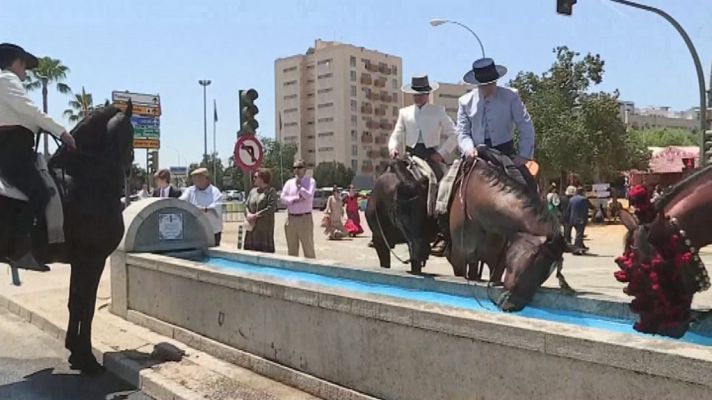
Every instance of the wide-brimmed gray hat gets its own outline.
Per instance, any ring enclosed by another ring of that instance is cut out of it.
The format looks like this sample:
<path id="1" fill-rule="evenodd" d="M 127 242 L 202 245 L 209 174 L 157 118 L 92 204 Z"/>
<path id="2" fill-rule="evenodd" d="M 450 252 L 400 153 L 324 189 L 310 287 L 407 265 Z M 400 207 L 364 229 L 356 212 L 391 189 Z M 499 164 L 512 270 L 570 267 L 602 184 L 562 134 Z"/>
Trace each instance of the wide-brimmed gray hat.
<path id="1" fill-rule="evenodd" d="M 508 71 L 506 67 L 501 65 L 496 65 L 493 59 L 489 58 L 482 58 L 473 62 L 471 70 L 464 75 L 463 79 L 466 83 L 477 86 L 494 82 L 505 75 Z"/>
<path id="2" fill-rule="evenodd" d="M 427 75 L 414 75 L 411 80 L 411 84 L 404 85 L 401 89 L 403 93 L 414 94 L 426 94 L 436 90 L 439 88 L 439 84 L 435 82 L 430 83 Z"/>
<path id="3" fill-rule="evenodd" d="M 32 54 L 26 51 L 21 47 L 14 44 L 6 43 L 2 43 L 0 46 L 0 58 L 6 59 L 10 58 L 14 59 L 19 58 L 24 61 L 26 65 L 26 69 L 30 70 L 36 68 L 38 65 L 38 58 Z"/>

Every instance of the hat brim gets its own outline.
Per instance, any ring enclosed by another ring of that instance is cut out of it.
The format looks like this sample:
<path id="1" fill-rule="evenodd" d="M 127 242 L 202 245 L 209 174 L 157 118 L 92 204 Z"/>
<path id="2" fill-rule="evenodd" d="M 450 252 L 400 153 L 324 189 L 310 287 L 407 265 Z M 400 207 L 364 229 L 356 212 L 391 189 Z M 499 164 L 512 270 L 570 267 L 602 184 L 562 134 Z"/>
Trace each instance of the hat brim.
<path id="1" fill-rule="evenodd" d="M 480 82 L 475 78 L 474 71 L 470 70 L 464 75 L 463 80 L 465 83 L 476 86 L 482 85 L 494 82 L 498 79 L 502 78 L 508 71 L 507 67 L 500 65 L 495 65 L 498 77 L 493 80 L 485 82 Z"/>
<path id="2" fill-rule="evenodd" d="M 404 93 L 409 94 L 425 94 L 430 93 L 435 91 L 439 88 L 439 84 L 436 82 L 434 82 L 429 84 L 430 88 L 428 91 L 421 91 L 413 89 L 411 84 L 408 84 L 401 87 L 401 91 Z"/>
<path id="3" fill-rule="evenodd" d="M 26 65 L 26 69 L 30 70 L 34 69 L 38 67 L 39 62 L 37 57 L 30 53 L 25 51 L 23 55 L 24 60 Z"/>

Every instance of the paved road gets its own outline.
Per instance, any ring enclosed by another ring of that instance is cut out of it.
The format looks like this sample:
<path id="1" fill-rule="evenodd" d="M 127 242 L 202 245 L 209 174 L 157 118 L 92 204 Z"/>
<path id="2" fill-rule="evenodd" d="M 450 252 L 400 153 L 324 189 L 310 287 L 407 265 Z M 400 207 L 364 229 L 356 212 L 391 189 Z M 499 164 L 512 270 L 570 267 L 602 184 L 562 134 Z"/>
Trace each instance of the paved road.
<path id="1" fill-rule="evenodd" d="M 5 400 L 149 400 L 152 399 L 109 373 L 94 377 L 83 376 L 69 369 L 66 359 L 67 354 L 60 341 L 48 335 L 4 309 L 0 307 L 0 399 Z"/>

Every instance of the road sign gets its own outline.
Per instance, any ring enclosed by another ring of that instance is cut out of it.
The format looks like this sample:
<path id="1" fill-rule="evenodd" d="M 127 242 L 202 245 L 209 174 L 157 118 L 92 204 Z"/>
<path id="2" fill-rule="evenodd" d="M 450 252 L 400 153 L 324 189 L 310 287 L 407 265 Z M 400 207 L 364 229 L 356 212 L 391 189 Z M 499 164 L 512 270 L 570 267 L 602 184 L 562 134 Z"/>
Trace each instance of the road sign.
<path id="1" fill-rule="evenodd" d="M 171 174 L 171 176 L 179 178 L 180 177 L 187 177 L 188 175 L 188 168 L 186 167 L 178 166 L 180 167 L 173 166 L 175 167 L 170 167 L 169 170 Z"/>
<path id="2" fill-rule="evenodd" d="M 234 149 L 234 154 L 235 162 L 240 166 L 243 171 L 251 171 L 259 168 L 264 156 L 264 152 L 263 145 L 255 135 L 243 135 L 238 140 Z"/>
<path id="3" fill-rule="evenodd" d="M 151 116 L 149 117 L 140 116 L 136 115 L 132 115 L 131 121 L 134 126 L 144 126 L 158 128 L 160 127 L 160 118 Z"/>
<path id="4" fill-rule="evenodd" d="M 133 105 L 132 111 L 134 115 L 142 116 L 146 116 L 148 117 L 153 116 L 157 117 L 161 115 L 161 108 L 157 107 L 138 105 Z M 122 111 L 126 109 L 127 103 L 119 101 L 114 101 L 113 105 Z"/>
<path id="5" fill-rule="evenodd" d="M 159 149 L 160 147 L 160 140 L 158 139 L 140 139 L 134 138 L 134 149 Z"/>
<path id="6" fill-rule="evenodd" d="M 160 138 L 160 130 L 157 128 L 142 126 L 134 126 L 134 138 L 158 139 Z"/>
<path id="7" fill-rule="evenodd" d="M 112 91 L 112 102 L 120 102 L 127 103 L 129 99 L 131 100 L 134 105 L 143 105 L 155 107 L 160 108 L 160 96 L 158 95 L 135 93 L 130 92 L 126 91 Z"/>

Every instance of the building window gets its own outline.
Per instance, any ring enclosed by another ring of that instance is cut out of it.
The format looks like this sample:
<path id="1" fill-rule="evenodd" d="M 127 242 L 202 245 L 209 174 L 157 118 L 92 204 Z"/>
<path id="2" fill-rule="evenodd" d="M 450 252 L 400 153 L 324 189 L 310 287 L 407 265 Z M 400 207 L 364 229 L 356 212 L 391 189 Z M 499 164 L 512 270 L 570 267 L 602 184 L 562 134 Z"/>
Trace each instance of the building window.
<path id="1" fill-rule="evenodd" d="M 307 70 L 311 70 L 314 69 L 314 65 L 313 64 L 309 64 L 307 67 Z"/>
<path id="2" fill-rule="evenodd" d="M 351 67 L 355 67 L 356 65 L 356 57 L 352 56 L 350 58 L 350 65 Z"/>
<path id="3" fill-rule="evenodd" d="M 314 83 L 315 80 L 313 79 L 309 79 L 308 78 L 307 83 Z"/>
<path id="4" fill-rule="evenodd" d="M 331 92 L 334 90 L 331 88 L 328 88 L 324 89 L 320 89 L 316 92 L 319 94 L 322 94 Z"/>
<path id="5" fill-rule="evenodd" d="M 290 109 L 285 109 L 284 112 L 285 114 L 297 112 L 298 110 L 298 108 L 288 108 Z"/>
<path id="6" fill-rule="evenodd" d="M 307 110 L 310 111 L 314 111 L 314 107 L 308 107 Z"/>
<path id="7" fill-rule="evenodd" d="M 314 125 L 314 121 L 309 121 L 308 120 L 307 125 Z"/>
<path id="8" fill-rule="evenodd" d="M 314 95 L 314 93 L 309 93 L 308 92 L 307 97 L 313 97 Z"/>
<path id="9" fill-rule="evenodd" d="M 333 102 L 328 102 L 330 103 L 323 103 L 318 105 L 317 108 L 321 109 L 331 107 L 333 106 Z"/>
<path id="10" fill-rule="evenodd" d="M 324 59 L 326 60 L 321 60 L 317 62 L 317 66 L 318 65 L 330 64 L 332 61 L 332 59 Z"/>
<path id="11" fill-rule="evenodd" d="M 397 75 L 398 73 L 398 67 L 394 65 L 393 67 L 392 65 L 392 71 L 394 75 Z"/>
<path id="12" fill-rule="evenodd" d="M 291 95 L 286 95 L 282 98 L 285 100 L 295 99 L 297 98 L 297 94 L 293 94 Z"/>
<path id="13" fill-rule="evenodd" d="M 283 73 L 286 73 L 291 72 L 297 70 L 297 68 L 298 67 L 294 66 L 292 67 L 291 67 L 283 69 Z"/>
<path id="14" fill-rule="evenodd" d="M 358 145 L 352 145 L 352 156 L 358 156 Z"/>
<path id="15" fill-rule="evenodd" d="M 350 104 L 352 113 L 357 111 L 357 101 L 355 100 L 351 100 Z"/>
<path id="16" fill-rule="evenodd" d="M 357 124 L 357 116 L 355 115 L 351 115 L 351 124 L 352 126 L 356 126 Z"/>
<path id="17" fill-rule="evenodd" d="M 320 123 L 334 122 L 332 117 L 328 117 L 326 118 L 319 118 L 318 121 Z"/>
<path id="18" fill-rule="evenodd" d="M 314 135 L 309 135 L 308 134 L 307 139 L 314 139 Z"/>
<path id="19" fill-rule="evenodd" d="M 334 135 L 334 132 L 332 131 L 328 131 L 330 132 L 322 132 L 318 134 L 318 137 L 330 137 Z"/>
<path id="20" fill-rule="evenodd" d="M 353 141 L 357 141 L 358 137 L 357 139 L 357 131 L 355 130 L 351 130 L 351 140 Z"/>
<path id="21" fill-rule="evenodd" d="M 318 148 L 318 151 L 321 152 L 325 152 L 332 151 L 335 149 L 332 147 L 322 147 Z"/>
<path id="22" fill-rule="evenodd" d="M 395 92 L 393 94 L 392 100 L 393 98 L 393 102 L 398 102 L 398 94 L 399 93 Z"/>
<path id="23" fill-rule="evenodd" d="M 356 171 L 358 166 L 358 160 L 351 160 L 351 169 L 352 171 Z"/>
<path id="24" fill-rule="evenodd" d="M 318 74 L 317 79 L 324 79 L 333 77 L 333 75 L 332 73 L 329 73 L 325 74 L 319 75 Z"/>
<path id="25" fill-rule="evenodd" d="M 396 117 L 399 115 L 399 111 L 398 107 L 394 106 L 393 106 L 392 110 L 392 114 L 395 118 Z"/>
<path id="26" fill-rule="evenodd" d="M 394 78 L 393 80 L 392 78 L 392 88 L 394 89 L 398 89 L 398 80 Z"/>
<path id="27" fill-rule="evenodd" d="M 353 83 L 354 82 L 357 80 L 357 76 L 356 71 L 352 70 L 350 72 L 350 79 Z"/>
<path id="28" fill-rule="evenodd" d="M 351 86 L 350 89 L 350 95 L 353 97 L 357 96 L 357 90 L 356 86 Z"/>
<path id="29" fill-rule="evenodd" d="M 289 123 L 284 123 L 283 126 L 285 127 L 289 127 L 296 126 L 299 124 L 296 122 L 287 122 Z"/>
<path id="30" fill-rule="evenodd" d="M 362 165 L 365 166 L 371 166 L 372 164 L 371 160 L 363 160 Z"/>
<path id="31" fill-rule="evenodd" d="M 284 82 L 283 86 L 287 86 L 296 85 L 297 81 L 295 80 L 291 80 L 293 81 L 288 81 Z"/>
<path id="32" fill-rule="evenodd" d="M 314 150 L 312 149 L 310 149 L 306 151 L 309 153 L 314 153 Z"/>

